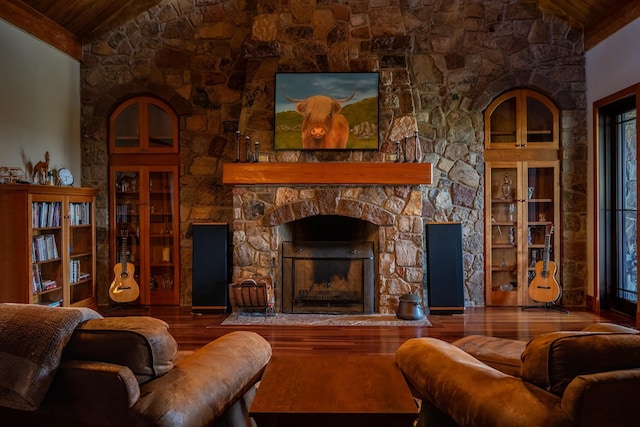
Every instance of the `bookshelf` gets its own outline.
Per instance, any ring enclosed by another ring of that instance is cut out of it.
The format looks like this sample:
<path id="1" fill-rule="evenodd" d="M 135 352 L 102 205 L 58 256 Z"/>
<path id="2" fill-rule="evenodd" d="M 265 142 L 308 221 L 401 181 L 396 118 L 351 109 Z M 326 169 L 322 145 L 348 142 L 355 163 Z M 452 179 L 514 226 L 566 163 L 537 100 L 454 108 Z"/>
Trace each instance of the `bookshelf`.
<path id="1" fill-rule="evenodd" d="M 97 190 L 85 188 L 19 184 L 2 184 L 0 188 L 0 241 L 2 252 L 0 267 L 3 273 L 3 281 L 0 285 L 0 302 L 28 303 L 55 306 L 95 306 L 96 237 L 95 226 L 95 198 Z"/>

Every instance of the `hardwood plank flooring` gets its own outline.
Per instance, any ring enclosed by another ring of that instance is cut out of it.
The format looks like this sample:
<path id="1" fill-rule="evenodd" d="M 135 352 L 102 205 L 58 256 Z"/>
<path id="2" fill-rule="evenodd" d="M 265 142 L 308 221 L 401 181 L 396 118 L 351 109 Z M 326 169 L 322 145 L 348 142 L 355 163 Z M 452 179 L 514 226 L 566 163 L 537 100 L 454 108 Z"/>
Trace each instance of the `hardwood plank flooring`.
<path id="1" fill-rule="evenodd" d="M 271 343 L 274 355 L 332 355 L 343 354 L 380 355 L 393 355 L 399 346 L 408 339 L 415 337 L 434 337 L 450 342 L 467 335 L 478 334 L 525 340 L 542 333 L 560 330 L 579 330 L 592 323 L 610 322 L 632 327 L 636 324 L 633 319 L 611 312 L 603 312 L 599 315 L 582 310 L 571 310 L 569 315 L 553 311 L 537 309 L 523 311 L 517 307 L 466 308 L 464 315 L 428 315 L 433 327 L 339 326 L 226 326 L 220 325 L 228 314 L 192 314 L 189 307 L 155 307 L 126 307 L 104 314 L 110 316 L 148 315 L 165 320 L 170 326 L 170 331 L 177 341 L 181 350 L 194 350 L 219 337 L 234 330 L 253 330 Z M 101 311 L 105 313 L 104 306 Z"/>

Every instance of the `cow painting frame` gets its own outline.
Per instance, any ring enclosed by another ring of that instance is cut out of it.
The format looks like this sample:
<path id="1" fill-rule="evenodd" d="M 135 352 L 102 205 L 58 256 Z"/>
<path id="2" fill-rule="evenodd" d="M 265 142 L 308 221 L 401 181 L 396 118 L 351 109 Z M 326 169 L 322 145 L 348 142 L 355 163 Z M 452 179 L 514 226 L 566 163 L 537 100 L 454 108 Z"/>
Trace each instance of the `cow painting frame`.
<path id="1" fill-rule="evenodd" d="M 355 73 L 275 73 L 275 101 L 274 150 L 377 150 L 379 146 L 378 119 L 379 74 L 375 72 Z"/>

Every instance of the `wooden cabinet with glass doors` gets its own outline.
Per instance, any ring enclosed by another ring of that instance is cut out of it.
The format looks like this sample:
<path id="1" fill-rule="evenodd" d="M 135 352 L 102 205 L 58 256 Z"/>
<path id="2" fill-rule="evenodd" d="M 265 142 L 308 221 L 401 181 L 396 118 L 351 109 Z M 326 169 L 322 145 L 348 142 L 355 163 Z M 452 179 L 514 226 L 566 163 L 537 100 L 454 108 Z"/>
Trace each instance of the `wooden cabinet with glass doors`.
<path id="1" fill-rule="evenodd" d="M 527 306 L 536 304 L 529 296 L 529 286 L 536 274 L 545 273 L 550 268 L 541 271 L 538 261 L 551 260 L 555 266 L 555 280 L 560 278 L 560 219 L 559 132 L 559 111 L 552 101 L 543 95 L 532 90 L 518 89 L 500 95 L 490 104 L 485 113 L 485 303 L 491 305 Z M 561 282 L 557 287 L 561 295 Z M 545 258 L 545 246 L 549 257 Z"/>
<path id="2" fill-rule="evenodd" d="M 549 260 L 556 264 L 556 277 L 559 281 L 559 234 L 556 229 L 559 219 L 558 199 L 559 195 L 559 185 L 558 162 L 532 162 L 493 162 L 486 165 L 485 188 L 487 201 L 485 239 L 486 267 L 485 272 L 487 305 L 530 305 L 535 303 L 529 297 L 528 285 L 540 269 L 538 261 L 544 261 L 546 237 L 549 236 L 548 252 Z"/>
<path id="3" fill-rule="evenodd" d="M 114 266 L 121 265 L 124 259 L 134 266 L 134 279 L 139 291 L 138 303 L 145 305 L 179 305 L 179 280 L 180 274 L 178 176 L 179 167 L 178 118 L 174 111 L 165 103 L 153 97 L 143 96 L 127 100 L 116 108 L 110 118 L 110 257 Z"/>
<path id="4" fill-rule="evenodd" d="M 110 198 L 113 202 L 111 214 L 114 224 L 111 228 L 111 242 L 111 258 L 115 260 L 114 265 L 120 264 L 125 260 L 134 265 L 134 278 L 140 292 L 140 303 L 147 305 L 174 305 L 179 303 L 178 283 L 179 277 L 179 249 L 177 183 L 178 167 L 144 166 L 138 167 L 116 166 L 111 168 L 112 184 L 112 193 Z"/>
<path id="5" fill-rule="evenodd" d="M 3 273 L 3 282 L 0 286 L 0 302 L 28 303 L 55 306 L 95 306 L 96 261 L 95 198 L 98 190 L 78 187 L 56 187 L 40 185 L 4 184 L 0 186 L 0 211 L 7 213 L 0 220 L 0 243 L 5 250 L 0 262 L 0 269 Z"/>

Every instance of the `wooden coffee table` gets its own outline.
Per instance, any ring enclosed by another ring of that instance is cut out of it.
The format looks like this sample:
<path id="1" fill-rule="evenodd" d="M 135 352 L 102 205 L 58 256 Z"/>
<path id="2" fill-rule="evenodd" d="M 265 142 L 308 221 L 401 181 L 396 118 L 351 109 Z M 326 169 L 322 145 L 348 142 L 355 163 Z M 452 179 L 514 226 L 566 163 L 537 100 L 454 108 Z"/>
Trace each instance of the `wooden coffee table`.
<path id="1" fill-rule="evenodd" d="M 249 413 L 255 420 L 258 427 L 326 426 L 339 427 L 370 426 L 375 427 L 411 427 L 418 415 L 418 409 L 404 378 L 392 356 L 274 356 L 265 371 Z"/>

